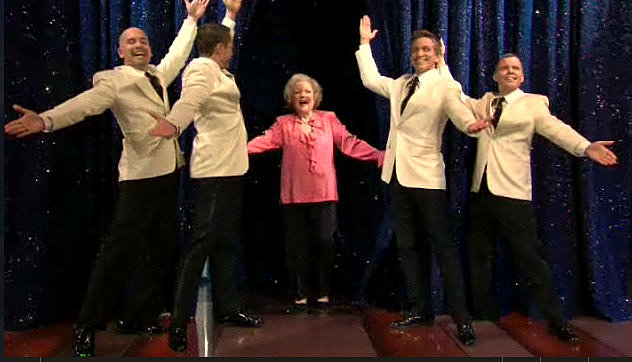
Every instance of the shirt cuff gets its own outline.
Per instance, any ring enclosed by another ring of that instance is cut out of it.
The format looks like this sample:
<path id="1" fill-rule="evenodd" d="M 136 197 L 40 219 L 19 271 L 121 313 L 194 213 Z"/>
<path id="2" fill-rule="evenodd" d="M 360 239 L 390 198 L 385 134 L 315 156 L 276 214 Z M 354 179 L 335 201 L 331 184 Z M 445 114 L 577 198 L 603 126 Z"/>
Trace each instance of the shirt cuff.
<path id="1" fill-rule="evenodd" d="M 226 16 L 223 19 L 221 24 L 228 27 L 232 30 L 234 30 L 235 26 L 236 26 L 236 22 L 235 21 L 231 19 Z"/>
<path id="2" fill-rule="evenodd" d="M 369 51 L 371 50 L 370 45 L 371 44 L 360 44 L 359 49 L 361 51 Z"/>
<path id="3" fill-rule="evenodd" d="M 590 141 L 586 140 L 587 141 L 583 141 L 578 145 L 576 146 L 575 151 L 575 155 L 579 156 L 580 157 L 586 157 L 586 150 L 591 143 Z"/>
<path id="4" fill-rule="evenodd" d="M 43 132 L 47 133 L 52 132 L 53 124 L 52 119 L 48 116 L 44 114 L 39 114 L 40 118 L 43 120 L 44 126 Z"/>

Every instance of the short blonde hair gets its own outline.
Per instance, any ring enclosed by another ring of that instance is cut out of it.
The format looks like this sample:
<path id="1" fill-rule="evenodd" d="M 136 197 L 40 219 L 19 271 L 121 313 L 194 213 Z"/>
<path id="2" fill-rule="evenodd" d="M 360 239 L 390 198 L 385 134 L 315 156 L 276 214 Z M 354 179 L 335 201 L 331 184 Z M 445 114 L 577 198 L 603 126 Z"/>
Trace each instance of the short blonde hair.
<path id="1" fill-rule="evenodd" d="M 291 103 L 293 91 L 297 83 L 301 81 L 306 81 L 310 83 L 313 89 L 314 95 L 314 109 L 318 108 L 322 100 L 322 88 L 318 82 L 314 79 L 305 74 L 297 73 L 293 74 L 286 84 L 284 88 L 284 99 L 288 107 L 293 110 Z"/>

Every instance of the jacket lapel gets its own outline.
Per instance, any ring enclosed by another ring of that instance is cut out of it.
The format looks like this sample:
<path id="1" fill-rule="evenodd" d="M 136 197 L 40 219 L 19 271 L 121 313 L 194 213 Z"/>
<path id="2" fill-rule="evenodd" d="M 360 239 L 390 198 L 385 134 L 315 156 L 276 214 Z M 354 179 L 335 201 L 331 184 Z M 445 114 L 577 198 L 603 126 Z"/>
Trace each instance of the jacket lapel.
<path id="1" fill-rule="evenodd" d="M 135 82 L 136 86 L 150 99 L 156 103 L 163 106 L 164 108 L 164 103 L 162 99 L 160 98 L 155 90 L 151 85 L 148 79 L 140 78 L 138 78 Z"/>

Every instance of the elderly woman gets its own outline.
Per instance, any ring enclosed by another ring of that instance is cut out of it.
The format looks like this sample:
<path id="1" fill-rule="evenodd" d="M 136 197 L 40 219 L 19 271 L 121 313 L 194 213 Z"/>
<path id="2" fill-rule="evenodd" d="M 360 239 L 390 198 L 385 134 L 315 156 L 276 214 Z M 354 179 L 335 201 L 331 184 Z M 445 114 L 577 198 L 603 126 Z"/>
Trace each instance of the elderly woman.
<path id="1" fill-rule="evenodd" d="M 275 123 L 262 135 L 251 140 L 248 144 L 248 154 L 255 154 L 273 150 L 282 150 L 280 199 L 285 227 L 286 259 L 294 301 L 297 306 L 306 305 L 313 306 L 319 302 L 328 303 L 330 270 L 332 266 L 333 252 L 333 235 L 336 228 L 336 204 L 338 200 L 336 172 L 334 162 L 334 146 L 346 155 L 364 161 L 374 161 L 380 168 L 383 161 L 383 151 L 378 150 L 349 133 L 333 112 L 316 110 L 322 99 L 322 88 L 316 80 L 304 74 L 294 74 L 285 85 L 284 99 L 293 113 L 278 117 Z"/>

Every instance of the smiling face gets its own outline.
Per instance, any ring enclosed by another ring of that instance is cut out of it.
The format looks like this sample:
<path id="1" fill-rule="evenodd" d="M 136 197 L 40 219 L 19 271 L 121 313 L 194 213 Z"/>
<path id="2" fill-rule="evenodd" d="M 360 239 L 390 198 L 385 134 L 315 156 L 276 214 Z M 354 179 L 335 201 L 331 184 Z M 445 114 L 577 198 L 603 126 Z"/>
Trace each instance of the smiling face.
<path id="1" fill-rule="evenodd" d="M 144 31 L 138 28 L 127 28 L 121 35 L 119 39 L 119 44 L 118 53 L 124 64 L 143 70 L 148 66 L 152 56 L 151 48 L 149 44 L 148 38 Z"/>
<path id="2" fill-rule="evenodd" d="M 296 114 L 300 117 L 309 116 L 314 109 L 315 105 L 314 91 L 312 86 L 310 82 L 306 80 L 301 80 L 296 82 L 293 88 L 292 92 L 290 105 L 294 110 Z"/>
<path id="3" fill-rule="evenodd" d="M 421 74 L 436 67 L 439 59 L 434 42 L 432 39 L 425 37 L 416 38 L 412 44 L 411 61 L 416 74 Z"/>
<path id="4" fill-rule="evenodd" d="M 524 81 L 524 77 L 522 64 L 519 58 L 514 56 L 510 56 L 500 60 L 497 65 L 493 76 L 493 80 L 497 82 L 499 91 L 502 96 L 510 93 L 519 88 Z"/>

